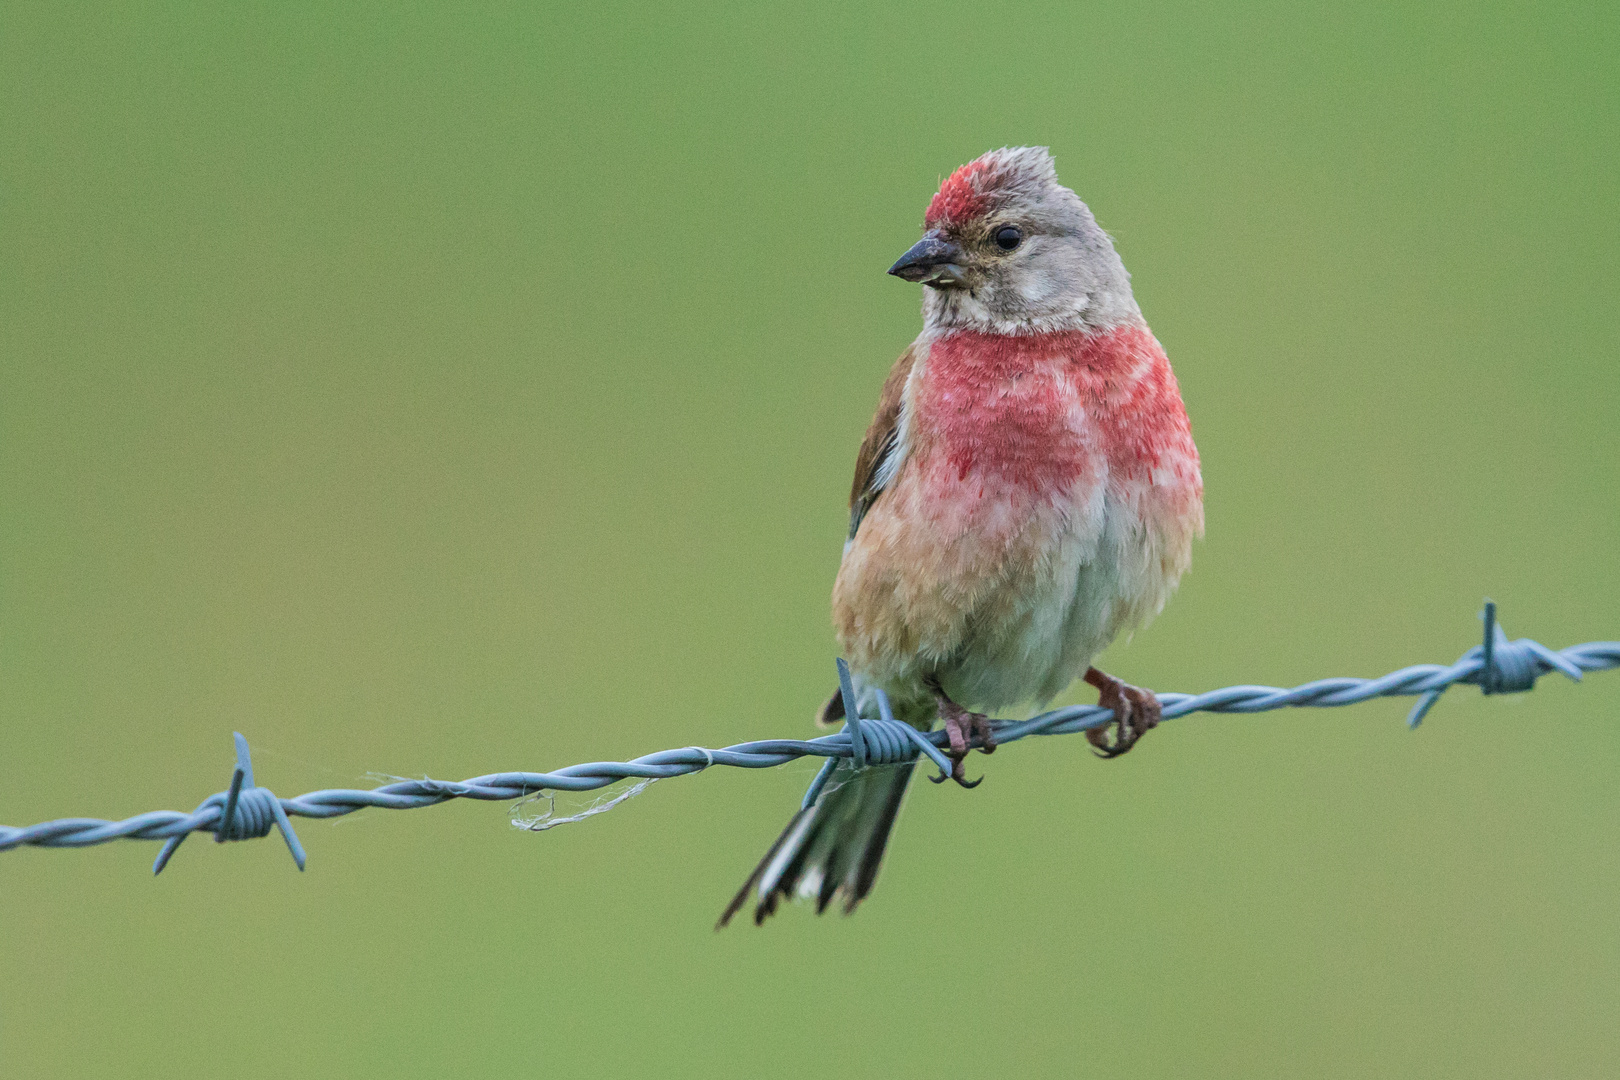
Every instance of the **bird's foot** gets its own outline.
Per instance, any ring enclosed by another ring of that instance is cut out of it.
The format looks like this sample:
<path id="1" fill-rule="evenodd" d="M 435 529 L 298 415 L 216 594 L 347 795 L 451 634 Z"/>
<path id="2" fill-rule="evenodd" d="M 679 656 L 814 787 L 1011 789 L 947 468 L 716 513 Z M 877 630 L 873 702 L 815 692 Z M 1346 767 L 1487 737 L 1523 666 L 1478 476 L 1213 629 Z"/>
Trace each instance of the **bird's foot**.
<path id="1" fill-rule="evenodd" d="M 1113 710 L 1114 718 L 1109 724 L 1086 731 L 1086 735 L 1098 756 L 1107 759 L 1115 758 L 1129 751 L 1144 734 L 1158 725 L 1162 718 L 1162 705 L 1151 691 L 1130 685 L 1093 667 L 1086 672 L 1084 680 L 1099 690 L 1099 706 Z M 1110 728 L 1114 729 L 1114 738 L 1109 737 Z"/>
<path id="2" fill-rule="evenodd" d="M 939 714 L 944 723 L 949 742 L 949 749 L 944 752 L 953 764 L 952 773 L 930 778 L 937 784 L 949 778 L 965 788 L 972 788 L 981 784 L 983 777 L 969 782 L 965 777 L 964 760 L 970 749 L 976 747 L 986 754 L 993 753 L 996 747 L 995 736 L 987 716 L 968 710 L 957 704 L 936 687 L 935 691 Z"/>

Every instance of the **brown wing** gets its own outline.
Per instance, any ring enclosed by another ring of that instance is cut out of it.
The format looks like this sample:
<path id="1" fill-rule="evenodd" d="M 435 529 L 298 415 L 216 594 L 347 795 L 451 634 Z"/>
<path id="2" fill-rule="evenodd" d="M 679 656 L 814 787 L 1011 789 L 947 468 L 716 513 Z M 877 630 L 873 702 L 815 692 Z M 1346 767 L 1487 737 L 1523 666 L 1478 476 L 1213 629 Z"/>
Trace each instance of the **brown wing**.
<path id="1" fill-rule="evenodd" d="M 884 462 L 897 450 L 898 426 L 904 389 L 914 364 L 916 348 L 912 345 L 899 357 L 887 377 L 881 391 L 877 410 L 864 438 L 857 457 L 850 499 L 850 514 L 847 540 L 853 540 L 866 513 L 882 492 L 879 479 Z M 836 689 L 818 712 L 817 723 L 829 726 L 845 718 L 842 695 Z"/>
<path id="2" fill-rule="evenodd" d="M 858 453 L 850 499 L 850 521 L 847 539 L 853 539 L 866 512 L 881 493 L 880 477 L 884 463 L 897 449 L 898 427 L 904 390 L 915 360 L 916 346 L 911 346 L 898 358 L 883 385 L 877 409 Z"/>

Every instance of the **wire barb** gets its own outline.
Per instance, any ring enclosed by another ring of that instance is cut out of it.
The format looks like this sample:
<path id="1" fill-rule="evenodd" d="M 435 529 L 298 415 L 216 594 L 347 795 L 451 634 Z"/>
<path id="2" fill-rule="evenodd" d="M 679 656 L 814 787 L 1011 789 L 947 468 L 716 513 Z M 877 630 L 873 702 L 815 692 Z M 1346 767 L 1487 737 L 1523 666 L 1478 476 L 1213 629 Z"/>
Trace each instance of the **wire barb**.
<path id="1" fill-rule="evenodd" d="M 413 809 L 462 798 L 490 801 L 517 801 L 547 791 L 591 791 L 628 778 L 647 780 L 694 774 L 718 765 L 755 769 L 776 767 L 809 755 L 827 759 L 805 796 L 804 806 L 812 806 L 841 762 L 857 767 L 913 761 L 922 753 L 948 772 L 943 729 L 925 733 L 895 718 L 886 694 L 873 687 L 881 718 L 860 718 L 849 667 L 840 659 L 839 674 L 847 718 L 843 731 L 811 740 L 760 740 L 718 749 L 687 747 L 657 752 L 626 762 L 592 762 L 543 773 L 506 771 L 454 783 L 429 779 L 402 780 L 369 790 L 327 789 L 284 800 L 255 784 L 247 740 L 236 733 L 237 765 L 227 790 L 207 797 L 191 814 L 158 810 L 119 821 L 70 817 L 26 827 L 0 826 L 0 852 L 23 847 L 84 847 L 122 838 L 165 841 L 152 869 L 159 874 L 185 837 L 193 832 L 212 832 L 217 842 L 258 838 L 278 827 L 301 871 L 307 859 L 288 817 L 332 818 L 366 808 Z M 1509 641 L 1497 620 L 1495 603 L 1486 601 L 1484 638 L 1452 665 L 1414 665 L 1374 679 L 1327 678 L 1288 689 L 1263 686 L 1232 686 L 1198 695 L 1167 693 L 1158 695 L 1166 721 L 1197 712 L 1254 713 L 1287 707 L 1338 707 L 1387 696 L 1419 696 L 1407 724 L 1415 728 L 1446 689 L 1460 683 L 1477 685 L 1490 694 L 1530 690 L 1541 675 L 1556 671 L 1578 682 L 1584 672 L 1620 668 L 1620 641 L 1592 642 L 1555 651 L 1528 639 Z M 1113 720 L 1112 711 L 1092 704 L 1056 709 L 1024 721 L 991 720 L 998 746 L 1036 735 L 1070 734 L 1103 726 Z"/>
<path id="2" fill-rule="evenodd" d="M 171 834 L 153 863 L 153 875 L 160 874 L 190 831 L 213 831 L 216 843 L 260 838 L 267 835 L 272 827 L 279 828 L 300 871 L 305 869 L 307 857 L 281 802 L 270 790 L 254 785 L 250 751 L 246 738 L 239 732 L 234 734 L 237 762 L 228 791 L 211 795 L 200 804 L 192 817 L 199 818 L 224 803 L 211 823 L 199 823 L 191 829 Z"/>
<path id="3" fill-rule="evenodd" d="M 1578 683 L 1582 678 L 1582 667 L 1565 656 L 1529 639 L 1509 640 L 1497 619 L 1497 604 L 1486 598 L 1480 617 L 1483 623 L 1483 642 L 1467 651 L 1450 670 L 1459 672 L 1458 677 L 1443 682 L 1422 694 L 1408 716 L 1407 727 L 1415 730 L 1446 689 L 1457 683 L 1478 684 L 1485 695 L 1522 692 L 1533 689 L 1539 676 L 1555 670 Z"/>

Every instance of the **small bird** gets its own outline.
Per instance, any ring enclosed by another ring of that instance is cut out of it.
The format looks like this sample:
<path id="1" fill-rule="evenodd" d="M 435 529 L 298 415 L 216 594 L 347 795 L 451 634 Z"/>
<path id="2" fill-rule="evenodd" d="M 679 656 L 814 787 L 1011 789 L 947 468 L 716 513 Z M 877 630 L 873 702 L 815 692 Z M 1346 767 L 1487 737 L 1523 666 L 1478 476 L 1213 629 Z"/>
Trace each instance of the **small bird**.
<path id="1" fill-rule="evenodd" d="M 1110 727 L 1087 732 L 1100 757 L 1123 755 L 1162 718 L 1157 697 L 1093 667 L 1092 659 L 1120 634 L 1139 628 L 1160 611 L 1189 564 L 1192 541 L 1203 532 L 1202 479 L 1188 419 L 1167 357 L 1142 317 L 1115 246 L 1074 191 L 1061 185 L 1046 147 L 993 150 L 951 173 L 927 206 L 923 236 L 887 272 L 923 286 L 923 331 L 892 367 L 856 461 L 847 537 L 832 596 L 833 620 L 862 716 L 876 716 L 876 690 L 885 691 L 897 717 L 926 732 L 944 722 L 955 782 L 970 788 L 962 762 L 970 749 L 995 750 L 987 714 L 1023 704 L 1044 705 L 1080 677 L 1115 714 Z M 839 763 L 816 802 L 795 815 L 720 918 L 721 927 L 754 895 L 758 925 L 785 899 L 814 899 L 819 914 L 839 893 L 849 914 L 871 890 L 914 765 L 854 767 L 847 759 Z M 842 720 L 845 706 L 837 693 L 819 711 L 822 724 Z"/>

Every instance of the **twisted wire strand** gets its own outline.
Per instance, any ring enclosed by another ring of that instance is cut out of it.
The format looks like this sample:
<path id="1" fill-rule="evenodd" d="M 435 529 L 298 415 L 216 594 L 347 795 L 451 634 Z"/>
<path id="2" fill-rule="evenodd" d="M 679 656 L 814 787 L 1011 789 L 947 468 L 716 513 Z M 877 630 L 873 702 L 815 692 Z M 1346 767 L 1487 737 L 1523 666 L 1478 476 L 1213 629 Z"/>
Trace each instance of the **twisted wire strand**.
<path id="1" fill-rule="evenodd" d="M 238 765 L 230 790 L 209 796 L 193 812 L 153 811 L 118 821 L 70 817 L 26 827 L 0 826 L 0 852 L 22 847 L 84 847 L 118 839 L 167 840 L 153 868 L 159 873 L 181 841 L 192 832 L 213 832 L 217 841 L 259 838 L 279 827 L 301 870 L 306 860 L 288 817 L 333 818 L 367 808 L 416 809 L 460 798 L 490 801 L 520 800 L 546 791 L 588 792 L 624 779 L 663 779 L 697 773 L 718 765 L 749 769 L 771 768 L 810 755 L 828 759 L 804 799 L 811 805 L 840 758 L 863 764 L 895 763 L 926 755 L 948 773 L 944 730 L 925 733 L 893 718 L 886 698 L 878 694 L 881 718 L 858 718 L 846 667 L 839 661 L 848 717 L 844 731 L 810 740 L 778 739 L 744 742 L 718 750 L 690 746 L 650 754 L 625 762 L 588 762 L 549 772 L 500 772 L 455 782 L 426 779 L 403 780 L 372 789 L 327 789 L 283 799 L 254 784 L 246 740 L 237 734 Z M 1484 640 L 1451 665 L 1417 664 L 1377 678 L 1324 678 L 1289 689 L 1254 685 L 1232 686 L 1199 694 L 1159 693 L 1165 721 L 1197 712 L 1254 713 L 1289 707 L 1341 707 L 1381 697 L 1420 696 L 1407 721 L 1414 728 L 1446 689 L 1459 684 L 1479 685 L 1486 694 L 1529 691 L 1541 676 L 1556 671 L 1577 682 L 1585 672 L 1620 668 L 1620 641 L 1592 642 L 1554 651 L 1530 639 L 1508 640 L 1495 620 L 1495 605 L 1486 603 Z M 998 745 L 1033 736 L 1069 734 L 1105 726 L 1113 720 L 1113 711 L 1092 704 L 1055 709 L 1024 721 L 991 721 Z"/>

